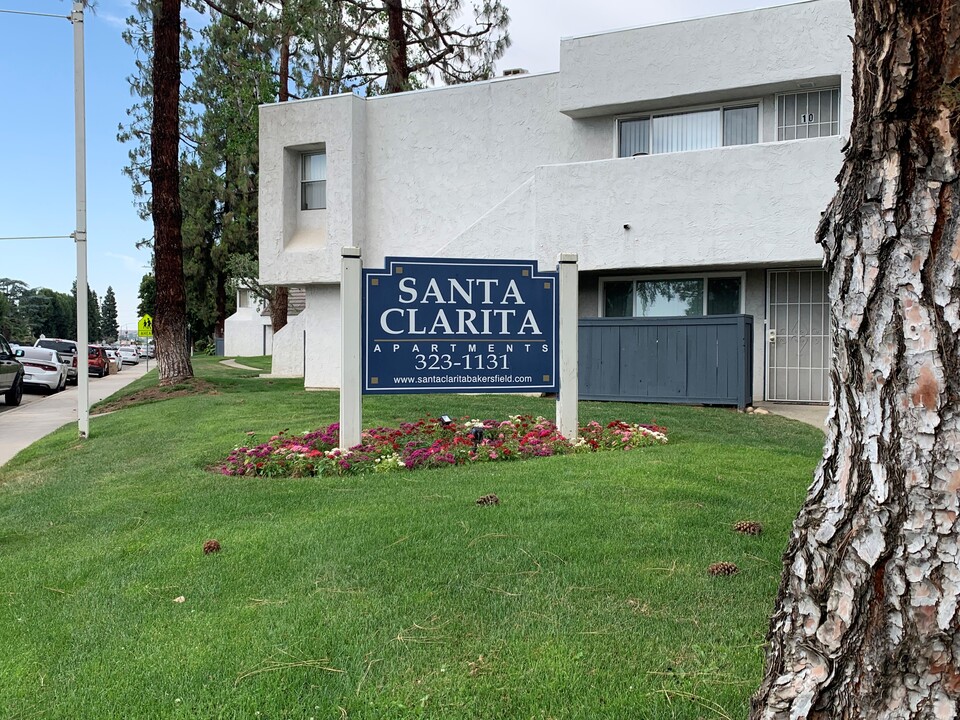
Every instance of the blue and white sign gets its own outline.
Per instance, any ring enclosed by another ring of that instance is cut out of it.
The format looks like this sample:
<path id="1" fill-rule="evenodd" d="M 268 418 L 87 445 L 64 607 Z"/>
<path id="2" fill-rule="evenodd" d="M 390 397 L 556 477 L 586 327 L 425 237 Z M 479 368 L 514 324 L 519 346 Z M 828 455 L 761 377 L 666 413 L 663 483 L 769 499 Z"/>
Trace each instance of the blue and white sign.
<path id="1" fill-rule="evenodd" d="M 536 260 L 482 260 L 435 258 L 385 258 L 385 269 L 364 269 L 362 279 L 362 315 L 363 393 L 491 392 L 558 392 L 559 351 L 558 272 L 540 272 Z"/>

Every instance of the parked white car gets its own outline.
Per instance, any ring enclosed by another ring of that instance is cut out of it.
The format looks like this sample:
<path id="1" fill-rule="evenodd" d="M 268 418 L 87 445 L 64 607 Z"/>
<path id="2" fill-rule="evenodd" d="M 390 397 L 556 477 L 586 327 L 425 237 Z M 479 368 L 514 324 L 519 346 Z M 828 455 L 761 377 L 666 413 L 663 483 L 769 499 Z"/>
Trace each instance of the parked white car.
<path id="1" fill-rule="evenodd" d="M 128 364 L 135 365 L 139 364 L 140 356 L 138 350 L 135 346 L 120 346 L 117 351 L 123 364 Z"/>
<path id="2" fill-rule="evenodd" d="M 14 353 L 24 368 L 23 383 L 25 387 L 38 387 L 52 394 L 64 390 L 67 383 L 69 365 L 61 360 L 61 357 L 56 350 L 40 347 L 17 347 Z"/>
<path id="3" fill-rule="evenodd" d="M 42 336 L 35 343 L 34 347 L 38 347 L 50 349 L 57 351 L 60 356 L 60 359 L 68 364 L 68 383 L 76 385 L 78 381 L 78 347 L 76 341 L 68 339 L 48 338 Z"/>

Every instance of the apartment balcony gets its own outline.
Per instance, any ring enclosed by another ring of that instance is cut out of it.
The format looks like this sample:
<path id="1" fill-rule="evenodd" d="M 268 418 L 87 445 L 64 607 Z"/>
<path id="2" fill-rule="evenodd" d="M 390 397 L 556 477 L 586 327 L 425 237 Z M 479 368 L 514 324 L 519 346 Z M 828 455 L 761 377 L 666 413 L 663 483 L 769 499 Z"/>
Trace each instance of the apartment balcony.
<path id="1" fill-rule="evenodd" d="M 841 87 L 850 88 L 850 44 L 847 36 L 853 34 L 853 20 L 848 1 L 831 0 L 823 2 L 803 2 L 749 11 L 562 39 L 560 53 L 559 110 L 572 117 L 582 118 L 648 110 L 658 107 L 675 107 L 712 103 L 742 96 L 745 90 L 759 95 L 796 90 L 798 80 L 822 81 L 842 75 Z"/>
<path id="2" fill-rule="evenodd" d="M 819 263 L 821 253 L 813 238 L 819 219 L 835 190 L 835 178 L 841 166 L 843 137 L 827 137 L 560 165 L 537 167 L 534 183 L 536 254 L 542 261 L 554 261 L 558 252 L 578 252 L 581 270 L 638 268 L 647 269 L 706 266 L 748 266 Z"/>

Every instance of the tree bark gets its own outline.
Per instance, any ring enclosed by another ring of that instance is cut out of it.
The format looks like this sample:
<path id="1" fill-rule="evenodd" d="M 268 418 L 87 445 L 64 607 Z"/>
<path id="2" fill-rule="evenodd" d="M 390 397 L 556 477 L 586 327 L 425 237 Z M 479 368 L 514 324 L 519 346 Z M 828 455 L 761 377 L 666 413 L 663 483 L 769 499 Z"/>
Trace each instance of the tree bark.
<path id="1" fill-rule="evenodd" d="M 278 100 L 280 103 L 289 101 L 289 80 L 290 58 L 290 36 L 287 30 L 286 25 L 287 19 L 284 15 L 286 10 L 285 2 L 281 2 L 281 22 L 283 26 L 282 33 L 280 51 L 279 66 L 278 70 L 279 76 Z"/>
<path id="2" fill-rule="evenodd" d="M 272 292 L 269 310 L 274 334 L 287 324 L 289 289 L 285 286 L 276 286 Z"/>
<path id="3" fill-rule="evenodd" d="M 824 455 L 792 532 L 768 640 L 764 679 L 752 705 L 751 718 L 861 718 L 957 718 L 960 699 L 960 550 L 958 544 L 960 493 L 960 208 L 958 201 L 958 113 L 960 98 L 960 6 L 952 0 L 909 2 L 851 0 L 855 18 L 853 123 L 836 194 L 823 217 L 818 235 L 830 280 L 831 319 L 834 342 L 831 407 Z"/>
<path id="4" fill-rule="evenodd" d="M 402 0 L 383 0 L 387 13 L 387 48 L 385 93 L 390 94 L 404 91 L 409 89 L 409 77 L 410 73 L 407 48 L 407 35 L 403 19 L 403 7 Z"/>
<path id="5" fill-rule="evenodd" d="M 227 279 L 225 273 L 217 271 L 216 276 L 215 305 L 216 308 L 215 337 L 224 338 L 225 320 L 227 316 L 227 304 L 226 289 Z"/>
<path id="6" fill-rule="evenodd" d="M 153 4 L 154 53 L 152 66 L 153 102 L 153 115 L 151 131 L 151 155 L 152 213 L 154 225 L 154 249 L 156 288 L 156 315 L 153 328 L 155 340 L 160 385 L 168 385 L 193 376 L 187 341 L 187 326 L 181 236 L 182 215 L 179 191 L 179 102 L 180 80 L 180 0 L 156 0 Z"/>
<path id="7" fill-rule="evenodd" d="M 282 16 L 283 30 L 281 41 L 279 69 L 279 81 L 278 102 L 289 102 L 290 39 L 287 29 L 287 18 Z M 289 289 L 284 286 L 277 286 L 273 291 L 269 307 L 272 331 L 275 334 L 287 324 Z M 281 4 L 281 15 L 287 11 L 285 0 Z"/>

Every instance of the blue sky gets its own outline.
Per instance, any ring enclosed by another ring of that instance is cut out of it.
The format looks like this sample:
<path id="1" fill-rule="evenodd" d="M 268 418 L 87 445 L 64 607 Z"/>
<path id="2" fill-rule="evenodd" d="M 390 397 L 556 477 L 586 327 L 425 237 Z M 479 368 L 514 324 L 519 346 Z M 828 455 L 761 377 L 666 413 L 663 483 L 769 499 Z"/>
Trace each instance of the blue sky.
<path id="1" fill-rule="evenodd" d="M 0 236 L 70 235 L 75 226 L 72 26 L 69 20 L 0 14 L 0 89 L 4 98 L 0 112 Z M 120 172 L 127 161 L 127 149 L 116 141 L 117 130 L 132 100 L 126 78 L 133 70 L 134 54 L 121 38 L 125 17 L 131 13 L 131 0 L 98 0 L 96 12 L 86 15 L 87 204 L 89 284 L 102 298 L 109 284 L 116 292 L 120 326 L 135 324 L 138 285 L 149 264 L 149 252 L 136 249 L 137 241 L 152 234 L 152 227 L 137 216 L 127 178 Z M 511 14 L 512 47 L 498 64 L 499 68 L 523 67 L 534 73 L 558 69 L 559 37 L 779 4 L 770 0 L 599 0 L 506 0 Z M 0 240 L 0 276 L 21 280 L 32 286 L 68 292 L 76 275 L 76 246 L 71 239 L 50 240 Z M 68 15 L 72 4 L 67 0 L 0 0 L 0 9 Z"/>
<path id="2" fill-rule="evenodd" d="M 75 192 L 72 25 L 69 20 L 0 14 L 0 86 L 5 99 L 0 117 L 0 236 L 69 235 L 75 228 Z M 136 250 L 136 241 L 152 233 L 149 224 L 140 220 L 131 201 L 130 183 L 120 172 L 126 161 L 126 149 L 116 142 L 117 127 L 131 98 L 125 78 L 133 70 L 133 55 L 119 35 L 130 6 L 128 0 L 100 0 L 97 15 L 86 17 L 87 203 L 89 285 L 102 298 L 108 286 L 113 286 L 118 302 L 118 319 L 121 325 L 136 322 L 137 290 L 149 263 L 149 252 Z M 32 287 L 42 286 L 68 293 L 76 275 L 76 244 L 70 239 L 0 242 L 0 276 L 22 280 Z M 0 9 L 69 15 L 71 4 L 64 0 L 0 0 Z"/>

